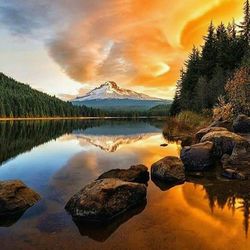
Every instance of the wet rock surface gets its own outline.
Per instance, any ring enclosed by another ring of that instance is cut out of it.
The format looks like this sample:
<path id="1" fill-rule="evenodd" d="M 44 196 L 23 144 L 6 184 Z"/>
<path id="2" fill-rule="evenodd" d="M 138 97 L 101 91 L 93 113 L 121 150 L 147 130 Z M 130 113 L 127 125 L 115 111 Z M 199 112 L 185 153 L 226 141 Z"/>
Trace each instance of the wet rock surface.
<path id="1" fill-rule="evenodd" d="M 0 216 L 11 215 L 12 213 L 15 218 L 14 214 L 15 215 L 16 213 L 18 218 L 19 218 L 25 210 L 34 205 L 40 198 L 39 194 L 38 194 L 34 191 L 26 186 L 22 181 L 18 180 L 10 180 L 8 181 L 0 181 Z"/>
<path id="2" fill-rule="evenodd" d="M 206 170 L 211 167 L 212 167 L 214 163 L 213 150 L 213 143 L 211 142 L 202 142 L 204 143 L 200 143 L 185 147 L 181 150 L 181 160 L 182 160 L 184 164 L 185 170 L 190 171 L 201 171 Z"/>
<path id="3" fill-rule="evenodd" d="M 182 161 L 177 157 L 172 156 L 168 156 L 158 161 L 151 166 L 151 174 L 152 178 L 157 179 L 164 182 L 177 183 L 182 183 L 185 181 L 185 177 L 184 168 Z"/>
<path id="4" fill-rule="evenodd" d="M 87 185 L 70 199 L 66 205 L 65 208 L 72 216 L 75 220 L 80 220 L 94 222 L 104 222 L 109 221 L 122 214 L 138 206 L 146 201 L 146 196 L 147 190 L 145 185 L 137 183 L 130 182 L 126 182 L 119 179 L 109 178 L 94 181 Z"/>
<path id="5" fill-rule="evenodd" d="M 147 183 L 149 179 L 149 174 L 148 169 L 146 166 L 139 164 L 141 165 L 136 165 L 132 166 L 128 169 L 113 169 L 104 173 L 98 177 L 98 181 L 100 179 L 113 178 L 117 178 L 124 181 L 130 182 Z"/>

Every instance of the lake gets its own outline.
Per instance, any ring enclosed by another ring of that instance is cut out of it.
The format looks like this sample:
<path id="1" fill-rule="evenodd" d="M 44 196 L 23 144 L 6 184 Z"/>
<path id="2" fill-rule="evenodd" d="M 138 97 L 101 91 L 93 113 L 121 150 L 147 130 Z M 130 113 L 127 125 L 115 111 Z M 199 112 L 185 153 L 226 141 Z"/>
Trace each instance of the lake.
<path id="1" fill-rule="evenodd" d="M 21 217 L 0 221 L 0 235 L 1 249 L 62 249 L 191 249 L 222 249 L 231 250 L 250 249 L 249 228 L 250 204 L 250 194 L 245 194 L 238 188 L 237 181 L 231 182 L 221 179 L 216 170 L 201 176 L 190 176 L 189 181 L 181 185 L 170 187 L 149 181 L 146 205 L 133 210 L 106 226 L 94 226 L 81 223 L 76 225 L 64 209 L 65 205 L 69 198 L 85 185 L 96 178 L 105 171 L 115 168 L 127 168 L 134 164 L 144 164 L 150 169 L 151 164 L 168 155 L 179 156 L 181 147 L 179 142 L 169 141 L 167 147 L 159 146 L 167 141 L 162 135 L 164 121 L 158 120 L 61 120 L 59 121 L 32 121 L 0 122 L 0 180 L 19 179 L 40 194 L 42 198 L 37 204 L 27 210 Z"/>

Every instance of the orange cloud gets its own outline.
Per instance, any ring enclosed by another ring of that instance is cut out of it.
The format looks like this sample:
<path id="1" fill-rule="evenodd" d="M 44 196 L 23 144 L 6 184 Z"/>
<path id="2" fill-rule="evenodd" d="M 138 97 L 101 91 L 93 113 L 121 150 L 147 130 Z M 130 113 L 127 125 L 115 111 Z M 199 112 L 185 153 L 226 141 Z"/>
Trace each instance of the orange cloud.
<path id="1" fill-rule="evenodd" d="M 180 0 L 171 1 L 153 0 L 112 0 L 108 1 L 94 1 L 90 9 L 91 2 L 88 2 L 88 11 L 85 12 L 85 4 L 81 5 L 82 11 L 82 17 L 77 16 L 64 32 L 60 33 L 50 44 L 50 53 L 55 60 L 71 78 L 80 82 L 98 85 L 101 81 L 113 80 L 124 86 L 132 86 L 136 89 L 143 87 L 146 94 L 152 94 L 152 88 L 161 96 L 166 97 L 167 89 L 173 88 L 179 75 L 179 71 L 191 47 L 195 44 L 200 44 L 209 24 L 210 20 L 227 22 L 234 17 L 238 19 L 242 12 L 243 0 L 214 0 L 206 1 L 190 0 L 186 1 Z"/>

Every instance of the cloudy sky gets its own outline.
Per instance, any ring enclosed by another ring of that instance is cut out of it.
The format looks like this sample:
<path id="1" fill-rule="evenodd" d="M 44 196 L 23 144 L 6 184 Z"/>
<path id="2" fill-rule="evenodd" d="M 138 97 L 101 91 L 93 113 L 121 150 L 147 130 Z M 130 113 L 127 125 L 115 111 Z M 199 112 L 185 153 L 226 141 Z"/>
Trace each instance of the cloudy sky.
<path id="1" fill-rule="evenodd" d="M 222 21 L 227 23 L 234 17 L 236 21 L 241 21 L 243 0 L 113 0 L 0 0 L 0 71 L 47 93 L 63 98 L 70 98 L 75 95 L 83 94 L 107 80 L 115 81 L 122 87 L 128 88 L 154 96 L 166 98 L 172 98 L 179 71 L 192 46 L 201 44 L 204 35 L 211 20 L 217 24 Z"/>

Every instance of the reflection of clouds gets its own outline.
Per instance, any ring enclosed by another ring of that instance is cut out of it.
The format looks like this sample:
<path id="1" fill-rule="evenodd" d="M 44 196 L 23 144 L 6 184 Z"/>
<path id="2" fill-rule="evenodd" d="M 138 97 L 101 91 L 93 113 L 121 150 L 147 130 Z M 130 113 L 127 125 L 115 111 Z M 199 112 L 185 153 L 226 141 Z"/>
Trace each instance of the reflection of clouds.
<path id="1" fill-rule="evenodd" d="M 74 193 L 78 191 L 89 182 L 95 179 L 104 172 L 116 168 L 127 168 L 132 165 L 141 163 L 147 166 L 151 166 L 152 163 L 167 155 L 176 154 L 176 144 L 171 144 L 166 148 L 159 147 L 162 140 L 162 136 L 158 134 L 156 135 L 149 134 L 132 143 L 126 144 L 118 150 L 111 153 L 109 151 L 99 150 L 96 145 L 90 146 L 89 143 L 81 138 L 77 138 L 82 148 L 81 152 L 76 154 L 61 168 L 53 176 L 50 182 L 50 187 L 58 192 L 55 193 L 63 194 L 67 199 Z M 73 139 L 77 142 L 76 138 Z M 109 137 L 108 141 L 110 141 Z"/>

